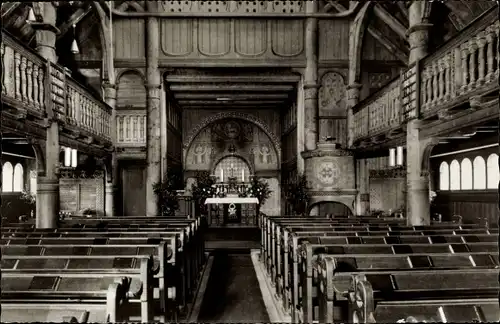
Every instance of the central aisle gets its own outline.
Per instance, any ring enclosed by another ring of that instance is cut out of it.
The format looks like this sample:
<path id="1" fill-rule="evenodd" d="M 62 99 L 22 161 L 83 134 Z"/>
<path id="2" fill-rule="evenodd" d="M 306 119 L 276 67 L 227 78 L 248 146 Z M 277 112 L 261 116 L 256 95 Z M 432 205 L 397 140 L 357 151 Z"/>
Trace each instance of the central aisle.
<path id="1" fill-rule="evenodd" d="M 222 322 L 226 323 L 243 322 L 269 322 L 269 318 L 261 293 L 249 251 L 247 250 L 238 254 L 233 250 L 216 250 L 213 252 L 214 260 L 210 275 L 209 281 L 206 289 L 198 318 L 198 322 Z"/>

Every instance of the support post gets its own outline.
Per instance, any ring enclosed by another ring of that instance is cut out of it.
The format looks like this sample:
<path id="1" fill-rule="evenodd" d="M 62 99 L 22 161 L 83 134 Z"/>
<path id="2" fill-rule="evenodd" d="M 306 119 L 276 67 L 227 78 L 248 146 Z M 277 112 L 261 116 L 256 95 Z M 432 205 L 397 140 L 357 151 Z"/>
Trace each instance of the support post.
<path id="1" fill-rule="evenodd" d="M 422 171 L 422 161 L 424 157 L 424 150 L 427 142 L 421 138 L 420 131 L 420 123 L 417 115 L 417 119 L 409 120 L 407 126 L 407 156 L 406 160 L 407 168 L 407 198 L 406 209 L 407 223 L 410 225 L 430 225 L 429 178 L 428 172 Z M 409 63 L 410 65 L 421 59 L 427 55 L 428 46 L 429 28 L 431 25 L 423 22 L 423 15 L 426 3 L 423 1 L 413 1 L 409 8 L 409 19 L 408 40 L 410 47 Z M 416 108 L 420 111 L 420 107 Z"/>
<path id="2" fill-rule="evenodd" d="M 161 181 L 161 158 L 160 113 L 160 95 L 161 91 L 160 74 L 158 67 L 159 41 L 159 32 L 158 19 L 155 17 L 147 17 L 147 38 L 146 42 L 147 50 L 146 56 L 147 62 L 147 112 L 148 116 L 147 121 L 148 125 L 147 130 L 147 170 L 146 193 L 146 212 L 147 216 L 157 216 L 159 213 L 158 204 L 158 200 L 153 190 L 153 185 Z M 149 11 L 156 11 L 157 2 L 147 2 Z"/>
<path id="3" fill-rule="evenodd" d="M 57 228 L 59 209 L 59 155 L 60 151 L 59 142 L 59 126 L 58 121 L 55 117 L 48 120 L 48 126 L 46 130 L 45 163 L 46 169 L 44 175 L 39 175 L 37 181 L 37 201 L 36 228 Z M 55 49 L 56 37 L 55 29 L 48 26 L 56 27 L 56 9 L 52 2 L 41 2 L 35 4 L 41 15 L 46 28 L 39 28 L 36 30 L 37 52 L 50 63 L 57 63 L 57 57 Z M 46 110 L 51 110 L 53 105 L 49 104 Z M 46 102 L 50 102 L 49 98 Z"/>
<path id="4" fill-rule="evenodd" d="M 117 195 L 118 189 L 117 185 L 118 181 L 118 172 L 116 152 L 112 152 L 110 161 L 107 163 L 105 189 L 105 216 L 116 216 L 117 212 L 116 208 L 117 202 Z M 112 115 L 110 120 L 111 124 L 111 136 L 113 143 L 116 143 L 116 99 L 117 93 L 115 85 L 110 83 L 103 83 L 104 97 L 105 102 L 112 108 Z"/>

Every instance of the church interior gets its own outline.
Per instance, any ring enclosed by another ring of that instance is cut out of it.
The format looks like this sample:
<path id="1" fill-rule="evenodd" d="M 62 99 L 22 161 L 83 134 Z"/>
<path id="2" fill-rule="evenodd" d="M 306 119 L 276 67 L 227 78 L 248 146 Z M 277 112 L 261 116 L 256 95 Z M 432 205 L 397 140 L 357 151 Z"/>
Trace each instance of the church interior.
<path id="1" fill-rule="evenodd" d="M 267 1 L 116 1 L 90 1 L 2 2 L 1 81 L 2 85 L 1 164 L 1 322 L 108 322 L 335 323 L 500 322 L 498 234 L 499 192 L 499 1 L 482 0 L 402 1 L 333 0 Z"/>

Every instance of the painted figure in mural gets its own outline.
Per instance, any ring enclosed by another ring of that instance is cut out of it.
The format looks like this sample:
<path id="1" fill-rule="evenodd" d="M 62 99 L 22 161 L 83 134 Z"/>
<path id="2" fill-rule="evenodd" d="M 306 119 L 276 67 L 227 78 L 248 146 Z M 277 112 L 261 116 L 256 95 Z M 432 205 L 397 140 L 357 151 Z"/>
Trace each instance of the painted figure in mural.
<path id="1" fill-rule="evenodd" d="M 198 144 L 195 146 L 194 153 L 194 157 L 195 155 L 194 162 L 196 164 L 205 164 L 205 159 L 206 147 L 200 144 Z"/>
<path id="2" fill-rule="evenodd" d="M 230 121 L 225 125 L 224 129 L 226 136 L 230 139 L 234 139 L 238 137 L 240 132 L 240 127 L 237 123 L 233 121 Z"/>
<path id="3" fill-rule="evenodd" d="M 270 162 L 270 154 L 271 156 L 270 150 L 268 146 L 264 144 L 261 148 L 260 150 L 261 162 L 263 164 L 269 164 Z"/>

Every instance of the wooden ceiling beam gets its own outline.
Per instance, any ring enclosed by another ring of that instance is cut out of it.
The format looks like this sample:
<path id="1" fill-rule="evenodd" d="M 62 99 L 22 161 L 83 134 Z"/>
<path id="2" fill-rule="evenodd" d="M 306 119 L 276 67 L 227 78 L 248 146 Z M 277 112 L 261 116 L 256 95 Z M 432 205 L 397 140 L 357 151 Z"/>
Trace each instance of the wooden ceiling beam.
<path id="1" fill-rule="evenodd" d="M 265 105 L 282 104 L 286 102 L 282 100 L 276 100 L 244 101 L 240 101 L 236 100 L 228 101 L 205 100 L 178 100 L 177 103 L 182 106 L 185 105 L 218 105 L 222 107 L 234 105 L 237 106 L 248 106 Z"/>
<path id="2" fill-rule="evenodd" d="M 20 2 L 6 2 L 1 4 L 1 18 L 7 17 L 9 15 L 22 3 Z"/>
<path id="3" fill-rule="evenodd" d="M 177 92 L 179 93 L 174 93 L 175 99 L 180 100 L 184 99 L 193 100 L 197 99 L 214 100 L 217 98 L 230 98 L 234 100 L 250 100 L 273 99 L 285 99 L 285 100 L 289 98 L 289 94 L 285 93 L 273 94 L 265 94 L 261 93 L 253 94 L 245 94 L 223 93 L 189 93 Z"/>
<path id="4" fill-rule="evenodd" d="M 225 92 L 231 91 L 240 92 L 279 92 L 292 91 L 295 89 L 293 85 L 258 85 L 252 84 L 248 85 L 236 84 L 199 84 L 191 85 L 182 84 L 178 85 L 170 85 L 169 87 L 170 91 L 175 92 L 194 92 L 210 91 Z"/>
<path id="5" fill-rule="evenodd" d="M 57 39 L 61 39 L 70 29 L 73 25 L 75 25 L 88 15 L 92 10 L 92 8 L 90 5 L 85 8 L 80 8 L 75 11 L 66 22 L 65 22 L 59 27 L 60 33 L 57 37 Z"/>
<path id="6" fill-rule="evenodd" d="M 397 19 L 388 12 L 379 4 L 375 4 L 373 8 L 374 14 L 382 20 L 396 33 L 401 37 L 406 40 L 407 39 L 407 35 L 406 34 L 407 28 L 400 23 Z"/>
<path id="7" fill-rule="evenodd" d="M 406 50 L 401 49 L 396 45 L 388 38 L 383 35 L 379 30 L 374 28 L 370 25 L 367 29 L 367 30 L 372 37 L 373 37 L 392 53 L 400 60 L 404 63 L 408 64 L 409 56 L 410 55 L 404 51 Z"/>
<path id="8" fill-rule="evenodd" d="M 253 76 L 250 75 L 246 76 L 227 76 L 205 75 L 168 75 L 165 80 L 169 83 L 296 83 L 300 81 L 300 76 L 290 75 L 269 75 L 263 76 L 259 75 Z"/>

